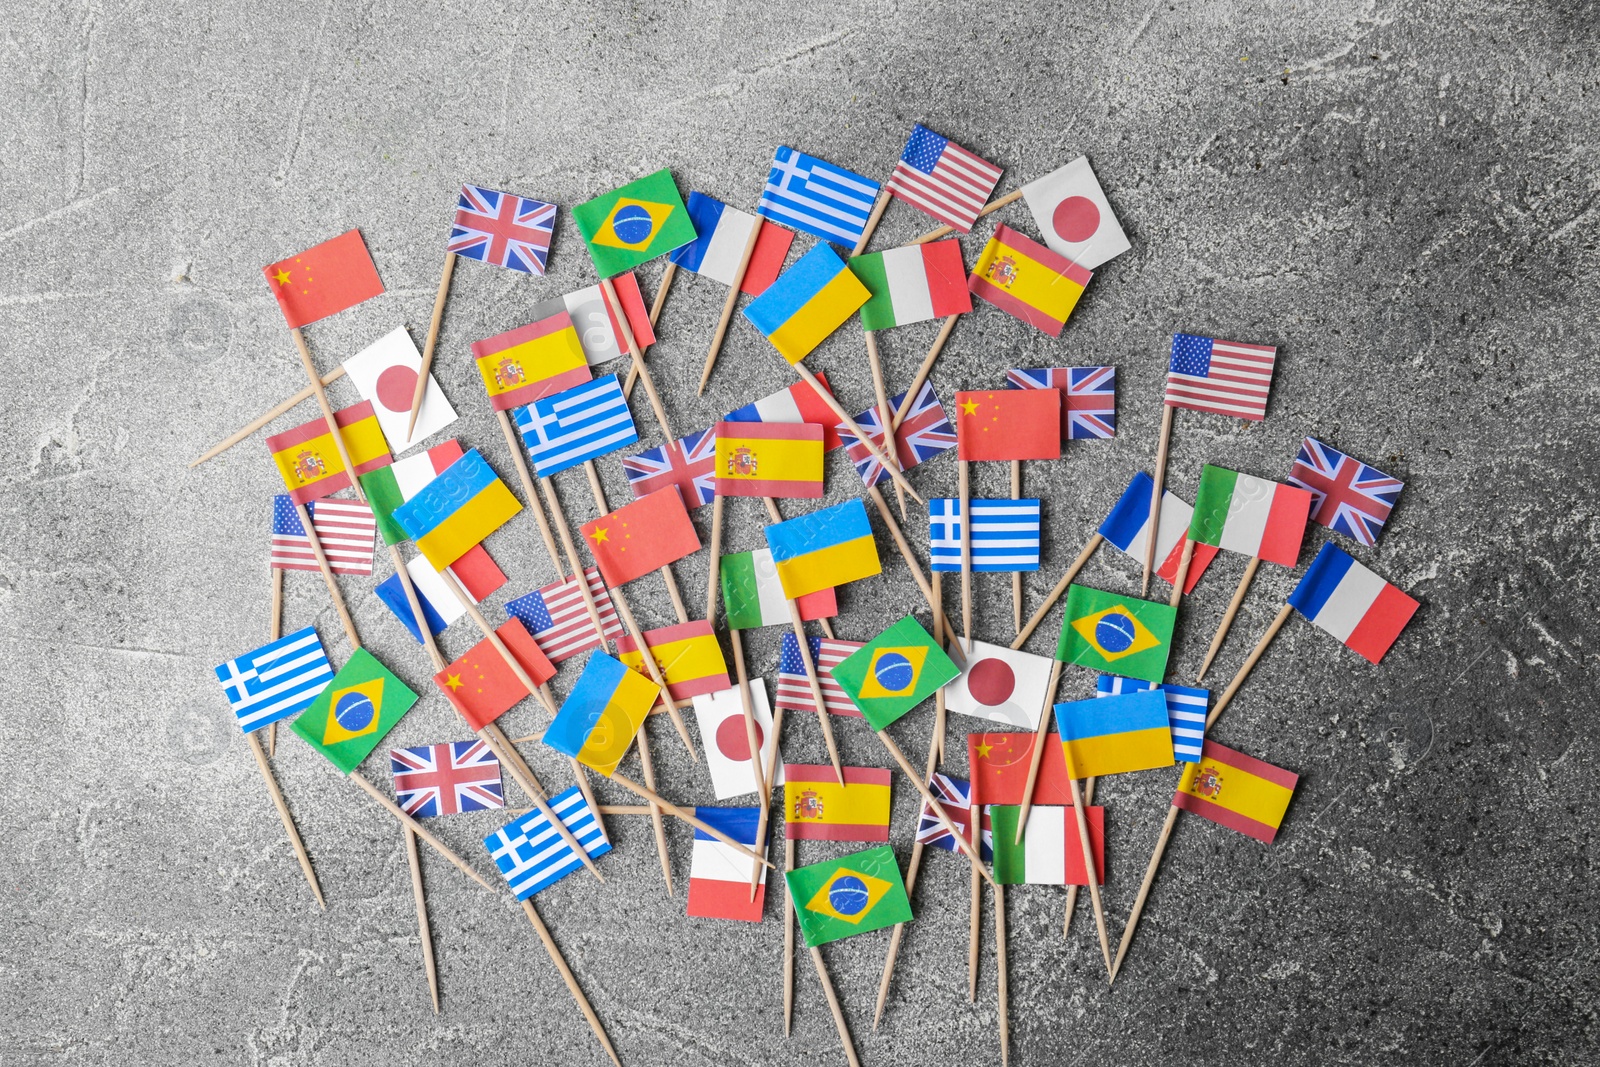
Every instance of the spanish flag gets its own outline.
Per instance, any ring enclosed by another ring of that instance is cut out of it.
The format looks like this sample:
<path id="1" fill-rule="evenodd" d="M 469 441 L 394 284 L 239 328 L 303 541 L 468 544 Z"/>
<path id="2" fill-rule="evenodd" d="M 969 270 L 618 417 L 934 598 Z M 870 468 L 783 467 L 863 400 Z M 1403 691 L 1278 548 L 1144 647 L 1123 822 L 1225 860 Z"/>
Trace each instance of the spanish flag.
<path id="1" fill-rule="evenodd" d="M 324 417 L 318 417 L 290 430 L 268 437 L 266 443 L 289 494 L 296 504 L 306 504 L 323 498 L 349 486 L 351 481 Z M 335 412 L 335 419 L 357 476 L 390 465 L 393 461 L 370 400 Z"/>
<path id="2" fill-rule="evenodd" d="M 406 533 L 435 570 L 444 570 L 521 510 L 521 505 L 475 449 L 465 454 L 392 514 L 393 519 Z"/>
<path id="3" fill-rule="evenodd" d="M 845 766 L 842 786 L 832 765 L 786 764 L 783 769 L 785 834 L 786 840 L 819 840 L 873 842 L 888 842 L 891 807 L 890 773 L 888 769 Z"/>
<path id="4" fill-rule="evenodd" d="M 597 648 L 591 654 L 576 684 L 543 736 L 543 743 L 609 777 L 623 758 L 660 693 L 658 685 Z"/>
<path id="5" fill-rule="evenodd" d="M 732 685 L 721 647 L 708 620 L 700 620 L 687 623 L 645 631 L 643 637 L 667 684 L 668 692 L 675 701 L 685 702 L 694 697 L 728 690 Z M 633 637 L 630 633 L 617 638 L 618 659 L 641 676 L 650 677 Z"/>
<path id="6" fill-rule="evenodd" d="M 823 496 L 823 426 L 811 423 L 759 423 L 725 422 L 716 425 L 715 492 L 722 496 L 793 498 L 819 498 Z"/>
<path id="7" fill-rule="evenodd" d="M 551 394 L 590 381 L 592 377 L 579 337 L 568 311 L 562 308 L 539 321 L 472 344 L 471 348 L 493 409 L 498 411 L 526 405 Z"/>
<path id="8" fill-rule="evenodd" d="M 1021 233 L 1001 224 L 982 252 L 969 279 L 969 290 L 1017 318 L 1055 337 L 1059 337 L 1067 319 L 1092 276 L 1091 272 Z"/>
<path id="9" fill-rule="evenodd" d="M 765 532 L 785 597 L 794 599 L 825 588 L 841 585 L 881 573 L 881 564 L 864 504 L 858 499 L 766 527 Z"/>
<path id="10" fill-rule="evenodd" d="M 1158 689 L 1054 705 L 1069 774 L 1080 779 L 1171 766 L 1175 761 L 1165 695 Z"/>
<path id="11" fill-rule="evenodd" d="M 1285 815 L 1298 779 L 1295 774 L 1207 739 L 1204 745 L 1199 763 L 1187 763 L 1172 805 L 1269 844 L 1273 841 Z"/>
<path id="12" fill-rule="evenodd" d="M 778 350 L 789 363 L 797 364 L 868 301 L 871 295 L 828 244 L 820 242 L 804 255 L 746 308 L 743 314 Z"/>

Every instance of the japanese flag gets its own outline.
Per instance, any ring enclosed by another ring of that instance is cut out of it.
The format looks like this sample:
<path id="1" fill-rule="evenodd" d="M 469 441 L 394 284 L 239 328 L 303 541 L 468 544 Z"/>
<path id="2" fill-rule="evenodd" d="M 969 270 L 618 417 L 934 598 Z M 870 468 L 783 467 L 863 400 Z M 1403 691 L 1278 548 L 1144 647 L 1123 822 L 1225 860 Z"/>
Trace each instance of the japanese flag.
<path id="1" fill-rule="evenodd" d="M 421 365 L 421 357 L 406 328 L 401 326 L 381 338 L 344 363 L 346 372 L 362 398 L 371 402 L 380 426 L 392 452 L 399 454 L 457 420 L 457 414 L 430 373 L 413 436 L 406 438 L 412 401 Z"/>
<path id="2" fill-rule="evenodd" d="M 1057 170 L 1022 187 L 1022 194 L 1048 247 L 1090 271 L 1128 250 L 1131 246 L 1105 196 L 1086 157 L 1081 156 Z"/>
<path id="3" fill-rule="evenodd" d="M 757 792 L 749 761 L 749 747 L 740 688 L 736 685 L 728 690 L 692 697 L 693 705 L 716 798 L 724 800 Z M 764 771 L 773 748 L 772 716 L 764 681 L 753 678 L 750 687 L 761 765 Z M 773 785 L 781 785 L 784 781 L 781 761 L 775 768 Z"/>
<path id="4" fill-rule="evenodd" d="M 977 717 L 1019 729 L 1032 730 L 1037 727 L 1042 709 L 1051 695 L 1049 684 L 1054 662 L 1049 658 L 974 640 L 965 668 L 960 677 L 946 686 L 946 708 L 951 712 Z"/>

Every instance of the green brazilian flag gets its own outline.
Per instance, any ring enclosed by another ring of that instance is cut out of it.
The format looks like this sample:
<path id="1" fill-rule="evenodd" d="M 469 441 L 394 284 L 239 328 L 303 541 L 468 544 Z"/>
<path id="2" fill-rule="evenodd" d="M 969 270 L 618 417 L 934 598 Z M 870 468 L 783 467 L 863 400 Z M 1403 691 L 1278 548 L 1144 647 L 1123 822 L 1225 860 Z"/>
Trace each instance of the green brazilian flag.
<path id="1" fill-rule="evenodd" d="M 834 677 L 874 730 L 884 729 L 944 685 L 961 675 L 959 669 L 914 617 L 906 616 L 833 668 Z"/>
<path id="2" fill-rule="evenodd" d="M 1061 662 L 1078 664 L 1100 671 L 1156 683 L 1164 681 L 1177 610 L 1165 604 L 1101 591 L 1073 584 L 1068 589 L 1061 633 L 1055 658 Z"/>
<path id="3" fill-rule="evenodd" d="M 573 216 L 585 240 L 596 270 L 602 278 L 609 278 L 694 241 L 697 234 L 669 170 L 663 169 L 631 182 L 616 190 L 573 207 Z"/>
<path id="4" fill-rule="evenodd" d="M 374 749 L 419 697 L 365 649 L 358 649 L 306 711 L 293 722 L 291 729 L 346 774 L 351 773 Z"/>
<path id="5" fill-rule="evenodd" d="M 788 891 L 793 901 L 805 945 L 812 948 L 857 934 L 889 927 L 913 919 L 909 899 L 891 846 L 883 845 L 833 860 L 802 867 L 785 874 Z"/>

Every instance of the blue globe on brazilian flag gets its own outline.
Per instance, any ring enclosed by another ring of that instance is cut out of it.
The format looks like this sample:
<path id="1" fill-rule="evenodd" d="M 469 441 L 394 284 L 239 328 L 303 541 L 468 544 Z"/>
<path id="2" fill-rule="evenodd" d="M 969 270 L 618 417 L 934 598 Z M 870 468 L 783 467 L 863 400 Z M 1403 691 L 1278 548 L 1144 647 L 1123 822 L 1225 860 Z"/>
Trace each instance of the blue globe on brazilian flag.
<path id="1" fill-rule="evenodd" d="M 1171 646 L 1176 610 L 1166 604 L 1137 599 L 1074 585 L 1069 587 L 1056 660 L 1155 683 L 1163 682 Z"/>
<path id="2" fill-rule="evenodd" d="M 914 617 L 906 616 L 833 668 L 833 676 L 875 731 L 882 730 L 961 673 L 956 666 Z"/>
<path id="3" fill-rule="evenodd" d="M 583 236 L 597 271 L 601 277 L 611 277 L 694 241 L 697 234 L 669 170 L 663 169 L 573 208 L 573 216 Z"/>
<path id="4" fill-rule="evenodd" d="M 842 858 L 802 867 L 785 874 L 789 895 L 797 905 L 796 911 L 805 945 L 815 947 L 860 933 L 881 929 L 913 919 L 911 908 L 892 847 L 885 845 L 858 852 Z"/>
<path id="5" fill-rule="evenodd" d="M 358 649 L 317 698 L 291 726 L 292 730 L 347 775 L 352 772 L 375 748 L 419 697 L 365 649 Z"/>

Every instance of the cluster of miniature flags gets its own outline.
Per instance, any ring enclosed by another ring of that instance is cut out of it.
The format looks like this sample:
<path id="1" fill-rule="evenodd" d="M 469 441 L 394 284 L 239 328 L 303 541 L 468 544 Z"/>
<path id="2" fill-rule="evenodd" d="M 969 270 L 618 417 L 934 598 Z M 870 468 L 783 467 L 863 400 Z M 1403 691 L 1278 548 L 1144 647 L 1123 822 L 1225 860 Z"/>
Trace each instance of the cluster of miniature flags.
<path id="1" fill-rule="evenodd" d="M 1192 504 L 1141 470 L 1116 497 L 1080 561 L 1104 540 L 1176 588 L 1169 604 L 1064 581 L 1062 620 L 1052 656 L 950 634 L 940 642 L 912 615 L 859 642 L 804 634 L 804 623 L 839 617 L 838 588 L 883 573 L 873 525 L 862 498 L 819 508 L 765 526 L 762 548 L 720 556 L 715 581 L 729 631 L 782 626 L 771 701 L 763 681 L 736 688 L 712 618 L 638 631 L 622 588 L 702 549 L 692 510 L 730 498 L 820 500 L 828 454 L 842 447 L 867 492 L 953 451 L 958 463 L 1060 461 L 1065 442 L 1116 438 L 1116 367 L 1002 368 L 944 403 L 929 380 L 848 418 L 825 375 L 801 369 L 806 358 L 856 314 L 865 333 L 973 313 L 985 303 L 1058 338 L 1098 269 L 1132 247 L 1084 157 L 1020 188 L 1040 239 L 998 223 L 969 270 L 959 235 L 866 254 L 861 251 L 890 196 L 965 236 L 987 212 L 1002 169 L 919 124 L 884 184 L 786 146 L 777 148 L 753 215 L 697 191 L 684 200 L 665 169 L 570 209 L 601 283 L 534 303 L 526 324 L 469 345 L 485 394 L 541 481 L 618 453 L 634 499 L 573 530 L 593 563 L 504 602 L 506 621 L 432 675 L 437 691 L 478 737 L 390 751 L 395 801 L 408 818 L 434 818 L 505 808 L 500 759 L 482 732 L 575 660 L 576 675 L 540 738 L 552 752 L 613 778 L 652 709 L 692 704 L 716 801 L 756 794 L 760 766 L 774 767 L 786 839 L 864 844 L 864 850 L 785 872 L 785 884 L 807 947 L 910 921 L 914 910 L 890 838 L 890 770 L 781 762 L 776 731 L 784 712 L 824 711 L 881 732 L 938 692 L 946 709 L 992 729 L 967 735 L 968 778 L 937 772 L 925 781 L 916 844 L 951 851 L 970 840 L 1000 885 L 1098 886 L 1106 876 L 1104 807 L 1075 802 L 1075 780 L 1179 767 L 1173 806 L 1269 843 L 1284 820 L 1297 776 L 1207 737 L 1212 692 L 1169 679 L 1179 604 L 1223 550 L 1250 560 L 1236 605 L 1260 561 L 1298 568 L 1309 523 L 1372 548 L 1398 499 L 1403 483 L 1309 436 L 1278 481 L 1206 464 Z M 481 453 L 450 438 L 396 459 L 457 419 L 409 334 L 400 327 L 344 363 L 362 401 L 266 438 L 285 491 L 271 501 L 271 567 L 370 579 L 375 547 L 412 544 L 417 556 L 375 586 L 380 599 L 419 644 L 431 643 L 508 582 L 482 542 L 526 508 Z M 620 375 L 593 370 L 657 342 L 635 268 L 660 257 L 750 298 L 743 317 L 803 378 L 689 434 L 646 446 Z M 350 776 L 421 697 L 362 647 L 335 670 L 314 627 L 305 627 L 215 668 L 243 731 L 281 723 Z M 970 498 L 929 496 L 925 550 L 933 573 L 1032 573 L 1044 568 L 1048 498 Z M 1334 543 L 1323 543 L 1285 605 L 1376 664 L 1419 605 Z M 576 785 L 487 835 L 482 845 L 520 901 L 611 850 L 599 813 Z M 766 797 L 753 807 L 696 806 L 688 915 L 760 922 L 766 912 L 766 873 L 748 858 L 765 849 Z M 1170 346 L 1164 403 L 1174 409 L 1262 420 L 1278 355 L 1272 346 L 1177 333 Z M 451 255 L 541 277 L 548 265 L 557 205 L 465 184 L 446 244 Z M 265 269 L 288 326 L 295 331 L 384 291 L 359 233 L 354 230 Z M 1056 703 L 1058 680 L 1069 665 L 1093 672 L 1093 696 Z M 818 238 L 785 269 L 797 233 Z"/>

